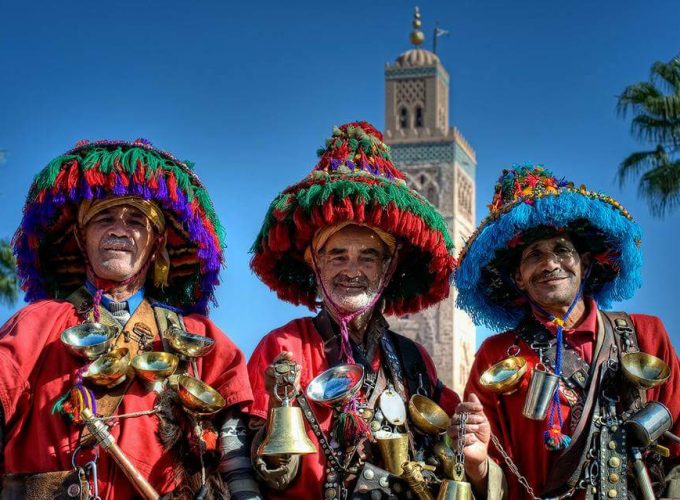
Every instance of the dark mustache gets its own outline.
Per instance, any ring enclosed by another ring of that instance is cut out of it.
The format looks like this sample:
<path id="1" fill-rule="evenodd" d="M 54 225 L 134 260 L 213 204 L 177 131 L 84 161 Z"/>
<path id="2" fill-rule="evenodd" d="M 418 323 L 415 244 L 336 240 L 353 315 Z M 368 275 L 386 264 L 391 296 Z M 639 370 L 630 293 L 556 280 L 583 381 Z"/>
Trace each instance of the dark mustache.
<path id="1" fill-rule="evenodd" d="M 334 280 L 334 285 L 347 286 L 361 286 L 368 287 L 369 283 L 367 278 L 362 276 L 355 277 L 353 278 L 345 276 L 340 276 Z"/>
<path id="2" fill-rule="evenodd" d="M 125 237 L 120 237 L 110 236 L 101 241 L 100 247 L 103 248 L 113 250 L 130 251 L 134 250 L 135 245 L 133 240 Z"/>
<path id="3" fill-rule="evenodd" d="M 552 271 L 546 271 L 542 272 L 539 276 L 535 277 L 533 281 L 536 282 L 542 281 L 548 279 L 554 279 L 569 278 L 571 273 L 564 272 L 561 270 L 557 269 Z"/>

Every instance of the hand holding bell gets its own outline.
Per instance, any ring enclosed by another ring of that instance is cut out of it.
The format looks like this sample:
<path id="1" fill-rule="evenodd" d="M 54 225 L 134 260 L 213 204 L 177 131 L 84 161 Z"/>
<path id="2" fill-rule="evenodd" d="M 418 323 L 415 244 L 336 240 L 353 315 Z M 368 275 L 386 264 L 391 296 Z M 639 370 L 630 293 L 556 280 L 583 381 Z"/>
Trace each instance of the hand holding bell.
<path id="1" fill-rule="evenodd" d="M 465 471 L 468 477 L 474 482 L 484 479 L 488 472 L 487 467 L 488 449 L 491 433 L 490 424 L 483 410 L 483 406 L 475 394 L 471 394 L 468 401 L 459 403 L 451 420 L 451 424 L 447 432 L 448 436 L 454 443 L 458 442 L 461 414 L 467 414 L 467 419 L 465 425 L 465 435 L 461 437 L 464 444 L 463 453 L 465 460 Z"/>
<path id="2" fill-rule="evenodd" d="M 294 361 L 292 352 L 284 351 L 277 355 L 270 365 L 265 371 L 265 388 L 269 394 L 270 407 L 275 405 L 278 400 L 276 389 L 280 390 L 285 388 L 286 393 L 294 395 L 298 394 L 300 390 L 300 377 L 301 367 Z"/>

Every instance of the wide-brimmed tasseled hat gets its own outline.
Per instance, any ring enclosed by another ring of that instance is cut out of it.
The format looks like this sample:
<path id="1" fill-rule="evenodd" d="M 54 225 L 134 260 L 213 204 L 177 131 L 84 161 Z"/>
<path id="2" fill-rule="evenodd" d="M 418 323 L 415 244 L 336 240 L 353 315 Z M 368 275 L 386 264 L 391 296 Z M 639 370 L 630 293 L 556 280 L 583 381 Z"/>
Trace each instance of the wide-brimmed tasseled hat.
<path id="1" fill-rule="evenodd" d="M 147 283 L 147 293 L 155 299 L 188 312 L 205 313 L 214 293 L 223 259 L 223 231 L 207 192 L 194 172 L 191 163 L 177 160 L 172 154 L 155 148 L 147 140 L 139 139 L 133 142 L 117 141 L 79 142 L 75 148 L 51 161 L 34 179 L 24 207 L 22 222 L 13 239 L 19 275 L 28 302 L 46 298 L 64 298 L 85 282 L 86 264 L 75 236 L 78 209 L 83 201 L 128 196 L 133 196 L 152 201 L 162 210 L 166 220 L 167 239 L 166 244 L 170 262 L 167 286 L 155 288 L 151 279 Z"/>
<path id="2" fill-rule="evenodd" d="M 316 232 L 321 228 L 347 221 L 380 229 L 395 237 L 400 246 L 398 263 L 392 278 L 383 294 L 385 313 L 399 315 L 419 311 L 447 297 L 450 290 L 450 277 L 454 267 L 453 246 L 445 221 L 429 201 L 406 185 L 403 174 L 391 163 L 388 147 L 377 129 L 365 122 L 354 122 L 335 128 L 325 147 L 317 152 L 321 159 L 307 177 L 286 189 L 274 199 L 266 215 L 263 226 L 253 246 L 252 268 L 262 281 L 275 291 L 280 298 L 296 305 L 303 304 L 313 309 L 316 305 L 317 289 L 314 272 L 304 258 L 305 250 L 309 247 Z"/>
<path id="3" fill-rule="evenodd" d="M 569 233 L 580 252 L 590 252 L 593 264 L 584 291 L 604 308 L 610 307 L 613 302 L 630 298 L 641 284 L 640 272 L 642 263 L 640 248 L 642 233 L 627 211 L 616 201 L 607 195 L 587 190 L 585 186 L 576 187 L 572 182 L 557 178 L 548 170 L 540 166 L 524 165 L 504 170 L 496 185 L 493 200 L 489 206 L 490 212 L 469 239 L 459 256 L 459 266 L 455 273 L 455 282 L 458 292 L 457 305 L 470 314 L 475 323 L 499 331 L 515 327 L 525 313 L 526 300 L 515 286 L 513 276 L 522 248 L 533 241 L 561 232 Z"/>

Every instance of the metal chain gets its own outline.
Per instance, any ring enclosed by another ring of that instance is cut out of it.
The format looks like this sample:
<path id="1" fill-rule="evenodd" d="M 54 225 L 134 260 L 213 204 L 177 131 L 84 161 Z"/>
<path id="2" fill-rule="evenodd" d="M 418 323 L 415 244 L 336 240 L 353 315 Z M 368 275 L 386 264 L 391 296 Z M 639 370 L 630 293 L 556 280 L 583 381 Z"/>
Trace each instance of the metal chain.
<path id="1" fill-rule="evenodd" d="M 468 413 L 464 412 L 460 414 L 459 424 L 455 454 L 454 476 L 454 480 L 461 481 L 464 479 L 464 455 L 463 451 L 465 446 L 465 442 L 466 422 L 468 417 Z"/>
<path id="2" fill-rule="evenodd" d="M 527 480 L 520 472 L 518 468 L 504 449 L 497 438 L 492 432 L 491 437 L 493 443 L 497 449 L 501 454 L 506 464 L 509 469 L 517 478 L 520 484 L 522 485 L 533 500 L 541 500 L 541 498 L 536 496 L 533 489 L 529 484 Z"/>

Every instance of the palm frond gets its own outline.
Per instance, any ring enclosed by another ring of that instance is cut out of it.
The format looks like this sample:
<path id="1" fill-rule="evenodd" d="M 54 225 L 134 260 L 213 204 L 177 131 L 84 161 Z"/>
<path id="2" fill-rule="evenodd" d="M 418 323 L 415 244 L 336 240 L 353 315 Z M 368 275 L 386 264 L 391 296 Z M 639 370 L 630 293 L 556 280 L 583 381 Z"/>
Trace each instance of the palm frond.
<path id="1" fill-rule="evenodd" d="M 680 161 L 675 161 L 658 167 L 648 171 L 641 176 L 639 187 L 639 195 L 647 200 L 651 211 L 654 216 L 661 217 L 677 208 L 680 198 Z"/>
<path id="2" fill-rule="evenodd" d="M 16 260 L 13 254 L 11 246 L 6 240 L 0 240 L 0 302 L 7 304 L 11 304 L 15 303 L 18 297 L 19 289 L 18 279 L 16 271 Z"/>
<path id="3" fill-rule="evenodd" d="M 669 92 L 676 92 L 680 91 L 680 56 L 677 56 L 667 63 L 659 61 L 656 62 L 652 65 L 650 73 L 650 79 L 654 82 L 658 82 L 664 85 Z"/>
<path id="4" fill-rule="evenodd" d="M 649 115 L 639 114 L 631 121 L 631 133 L 635 136 L 642 140 L 674 147 L 680 144 L 680 121 L 674 121 L 663 118 L 656 118 Z"/>
<path id="5" fill-rule="evenodd" d="M 620 186 L 623 186 L 630 177 L 636 176 L 643 172 L 653 169 L 668 162 L 668 156 L 664 147 L 659 145 L 655 150 L 647 151 L 635 152 L 628 156 L 619 166 L 617 176 Z"/>

